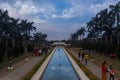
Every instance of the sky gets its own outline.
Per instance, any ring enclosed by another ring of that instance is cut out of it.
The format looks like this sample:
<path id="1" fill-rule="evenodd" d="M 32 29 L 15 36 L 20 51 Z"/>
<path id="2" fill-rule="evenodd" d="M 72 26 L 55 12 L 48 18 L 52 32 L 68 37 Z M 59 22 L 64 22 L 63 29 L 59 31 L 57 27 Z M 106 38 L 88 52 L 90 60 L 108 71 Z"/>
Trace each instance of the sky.
<path id="1" fill-rule="evenodd" d="M 9 14 L 10 16 L 15 18 L 26 19 L 29 21 L 34 22 L 33 26 L 34 25 L 37 29 L 37 32 L 41 32 L 47 34 L 48 37 L 46 38 L 49 40 L 59 40 L 68 39 L 70 38 L 70 34 L 76 32 L 76 30 L 80 29 L 81 27 L 85 27 L 87 22 L 89 22 L 91 19 L 91 17 L 94 17 L 96 13 L 97 13 L 101 10 L 106 9 L 104 8 L 109 8 L 109 5 L 114 4 L 115 4 L 120 0 L 0 0 L 0 9 L 5 10 L 7 9 L 9 12 Z"/>

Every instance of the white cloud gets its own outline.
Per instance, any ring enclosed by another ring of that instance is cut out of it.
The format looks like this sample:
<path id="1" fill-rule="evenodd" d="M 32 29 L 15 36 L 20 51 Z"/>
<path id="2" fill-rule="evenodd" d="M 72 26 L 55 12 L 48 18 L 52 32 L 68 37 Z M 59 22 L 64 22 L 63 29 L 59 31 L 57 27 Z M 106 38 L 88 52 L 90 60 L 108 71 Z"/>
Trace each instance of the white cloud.
<path id="1" fill-rule="evenodd" d="M 60 13 L 62 14 L 54 14 L 56 13 L 52 14 L 52 16 L 50 17 L 55 18 L 60 18 L 67 19 L 72 18 L 77 16 L 81 16 L 82 15 L 84 11 L 83 12 L 84 6 L 85 5 L 80 4 L 82 5 L 78 4 L 80 5 L 73 6 L 69 8 L 65 9 Z"/>
<path id="2" fill-rule="evenodd" d="M 9 15 L 15 18 L 20 18 L 18 17 L 23 18 L 30 18 L 28 17 L 33 16 L 40 13 L 41 15 L 42 13 L 44 17 L 48 18 L 48 16 L 49 16 L 56 11 L 55 7 L 51 4 L 47 3 L 42 4 L 41 2 L 41 5 L 36 5 L 32 2 L 28 1 L 30 2 L 26 1 L 22 2 L 24 1 L 18 1 L 20 0 L 14 2 L 16 3 L 13 4 L 8 3 L 6 2 L 7 3 L 2 3 L 0 6 L 0 8 L 3 8 L 1 9 L 6 10 L 6 8 L 9 12 Z"/>
<path id="3" fill-rule="evenodd" d="M 16 17 L 18 12 L 17 13 L 17 9 L 12 7 L 10 4 L 6 3 L 5 4 L 1 4 L 0 7 L 1 8 L 4 10 L 8 10 L 10 12 L 8 14 L 13 17 L 13 16 Z"/>
<path id="4" fill-rule="evenodd" d="M 77 15 L 73 14 L 74 12 L 73 8 L 69 8 L 71 9 L 65 9 L 62 13 L 61 18 L 71 18 L 76 16 Z"/>
<path id="5" fill-rule="evenodd" d="M 35 24 L 38 24 L 47 23 L 48 21 L 40 19 L 39 17 L 35 17 L 33 20 Z"/>
<path id="6" fill-rule="evenodd" d="M 102 4 L 98 3 L 99 4 L 91 4 L 88 9 L 89 12 L 97 14 L 95 13 L 97 13 L 101 10 L 108 8 L 109 8 L 109 5 L 114 4 L 115 4 L 119 1 L 113 0 L 104 0 L 106 1 Z"/>
<path id="7" fill-rule="evenodd" d="M 25 17 L 27 14 L 27 16 L 33 14 L 38 13 L 38 11 L 36 7 L 30 2 L 26 3 L 24 3 L 20 1 L 16 1 L 14 5 L 13 3 L 12 5 L 9 3 L 4 3 L 0 5 L 0 7 L 4 10 L 8 10 L 9 11 L 9 15 L 15 18 L 21 17 Z"/>
<path id="8" fill-rule="evenodd" d="M 52 18 L 57 18 L 58 16 L 56 14 L 52 14 Z"/>
<path id="9" fill-rule="evenodd" d="M 22 15 L 24 15 L 34 13 L 32 14 L 38 13 L 37 8 L 33 5 L 31 4 L 33 3 L 26 3 L 28 4 L 24 3 L 20 6 L 19 14 Z"/>

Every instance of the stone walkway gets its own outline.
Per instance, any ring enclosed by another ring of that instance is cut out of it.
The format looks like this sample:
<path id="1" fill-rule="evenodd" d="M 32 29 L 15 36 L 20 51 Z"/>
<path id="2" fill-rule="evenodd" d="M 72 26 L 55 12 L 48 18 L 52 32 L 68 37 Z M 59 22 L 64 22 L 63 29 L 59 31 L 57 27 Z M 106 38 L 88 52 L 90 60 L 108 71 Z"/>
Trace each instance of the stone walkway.
<path id="1" fill-rule="evenodd" d="M 17 67 L 13 70 L 9 71 L 9 73 L 2 77 L 0 77 L 0 80 L 21 80 L 21 78 L 23 78 L 35 65 L 36 64 L 43 58 L 41 57 L 34 57 L 32 58 L 26 62 L 25 62 L 19 66 Z"/>
<path id="2" fill-rule="evenodd" d="M 23 62 L 22 65 L 17 66 L 14 70 L 9 71 L 7 74 L 2 77 L 1 75 L 0 80 L 21 80 L 21 78 L 23 78 L 27 72 L 28 73 L 34 66 L 34 65 L 38 63 L 42 58 L 43 57 L 34 57 L 32 58 L 28 61 L 27 62 Z M 93 63 L 94 62 L 88 61 L 88 63 L 86 66 L 85 63 L 82 61 L 81 61 L 83 64 L 84 65 L 97 77 L 98 77 L 99 80 L 101 80 L 101 68 Z M 70 51 L 74 56 L 78 58 L 77 55 L 78 54 L 74 54 L 78 52 L 75 52 L 75 51 L 71 49 Z M 117 80 L 119 79 L 114 79 Z M 1 71 L 0 73 L 2 73 Z"/>
<path id="3" fill-rule="evenodd" d="M 80 59 L 81 63 L 85 66 L 87 67 L 86 68 L 92 72 L 99 80 L 103 80 L 101 78 L 102 74 L 101 71 L 101 67 L 97 66 L 96 64 L 91 61 L 88 60 L 88 64 L 86 66 L 85 63 L 85 62 Z M 77 53 L 79 52 L 77 52 L 72 49 L 70 49 L 70 51 L 78 60 L 78 56 Z M 108 79 L 109 80 L 109 74 L 107 74 L 108 76 L 107 75 Z M 119 80 L 117 79 L 115 78 L 115 80 Z"/>

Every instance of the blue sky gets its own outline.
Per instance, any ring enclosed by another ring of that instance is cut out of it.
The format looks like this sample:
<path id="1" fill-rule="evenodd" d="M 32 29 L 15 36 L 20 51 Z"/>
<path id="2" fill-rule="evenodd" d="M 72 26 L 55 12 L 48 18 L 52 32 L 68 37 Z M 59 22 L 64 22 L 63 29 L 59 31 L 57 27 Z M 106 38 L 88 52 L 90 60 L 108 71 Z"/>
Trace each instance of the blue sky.
<path id="1" fill-rule="evenodd" d="M 74 32 L 81 27 L 85 27 L 87 22 L 90 21 L 91 17 L 95 16 L 95 14 L 101 10 L 102 10 L 109 7 L 110 4 L 115 4 L 120 0 L 0 0 L 0 9 L 6 10 L 6 8 L 9 12 L 9 15 L 15 18 L 27 19 L 34 22 L 34 26 L 38 29 L 36 30 L 39 31 L 48 35 L 48 40 L 58 40 L 67 39 L 71 36 L 69 35 Z"/>

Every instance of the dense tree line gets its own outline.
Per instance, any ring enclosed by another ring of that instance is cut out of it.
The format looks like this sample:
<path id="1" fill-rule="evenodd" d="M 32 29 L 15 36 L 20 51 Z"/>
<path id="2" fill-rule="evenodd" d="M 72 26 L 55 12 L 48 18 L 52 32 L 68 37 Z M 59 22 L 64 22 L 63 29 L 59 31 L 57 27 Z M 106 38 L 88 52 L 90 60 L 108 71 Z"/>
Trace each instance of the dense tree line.
<path id="1" fill-rule="evenodd" d="M 119 51 L 120 47 L 120 0 L 117 4 L 113 5 L 109 5 L 109 8 L 107 8 L 103 10 L 102 10 L 95 15 L 95 17 L 92 17 L 90 21 L 87 24 L 86 28 L 83 27 L 79 29 L 74 33 L 72 33 L 70 39 L 75 46 L 84 47 L 82 48 L 89 49 L 95 49 L 95 50 L 103 52 L 103 51 L 107 53 L 108 54 L 113 53 L 117 53 L 120 57 L 120 49 Z M 85 37 L 84 36 L 86 33 L 87 37 Z M 81 38 L 83 39 L 80 38 L 83 37 L 85 38 Z"/>
<path id="2" fill-rule="evenodd" d="M 39 42 L 45 42 L 45 41 L 47 37 L 47 35 L 45 34 L 40 33 L 42 32 L 36 32 L 36 27 L 33 26 L 34 23 L 33 22 L 29 22 L 27 19 L 23 20 L 17 19 L 14 18 L 9 16 L 8 13 L 7 9 L 6 11 L 3 11 L 1 8 L 0 11 L 0 60 L 1 62 L 6 55 L 8 58 L 8 59 L 12 57 L 17 57 L 22 54 L 23 54 L 25 50 L 28 50 L 29 51 L 30 46 L 34 46 L 34 42 L 37 40 Z M 31 32 L 34 32 L 33 37 L 31 33 Z M 33 44 L 31 44 L 31 41 L 33 41 Z"/>

